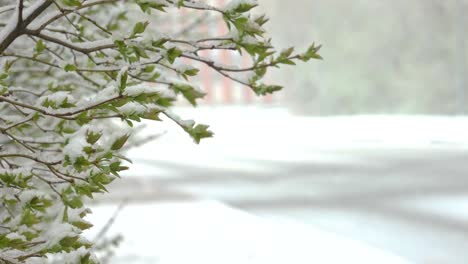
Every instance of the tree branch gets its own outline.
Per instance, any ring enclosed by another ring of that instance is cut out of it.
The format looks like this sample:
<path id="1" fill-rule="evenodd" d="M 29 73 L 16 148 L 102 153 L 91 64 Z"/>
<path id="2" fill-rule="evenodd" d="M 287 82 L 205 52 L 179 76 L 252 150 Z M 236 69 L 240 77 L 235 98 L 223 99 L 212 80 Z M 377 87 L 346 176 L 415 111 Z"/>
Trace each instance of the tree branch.
<path id="1" fill-rule="evenodd" d="M 16 20 L 11 20 L 3 29 L 0 33 L 0 55 L 13 43 L 13 41 L 24 33 L 23 30 L 35 19 L 45 10 L 52 4 L 52 0 L 42 0 L 25 10 L 25 13 L 28 15 L 24 18 L 22 18 L 23 22 L 19 25 Z"/>
<path id="2" fill-rule="evenodd" d="M 18 0 L 18 16 L 17 27 L 20 28 L 21 28 L 23 21 L 23 14 L 24 4 L 24 0 Z"/>

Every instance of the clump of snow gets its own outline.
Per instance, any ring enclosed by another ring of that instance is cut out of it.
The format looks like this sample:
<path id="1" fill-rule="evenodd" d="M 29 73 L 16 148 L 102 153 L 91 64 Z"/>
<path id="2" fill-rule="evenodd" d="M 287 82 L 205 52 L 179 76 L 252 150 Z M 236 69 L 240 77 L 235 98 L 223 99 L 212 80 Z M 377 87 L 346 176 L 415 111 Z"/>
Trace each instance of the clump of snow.
<path id="1" fill-rule="evenodd" d="M 60 254 L 54 254 L 54 256 L 52 256 L 52 260 L 53 259 L 63 260 L 63 264 L 70 264 L 81 263 L 81 258 L 90 253 L 90 260 L 94 262 L 98 263 L 97 257 L 93 255 L 95 254 L 91 254 L 91 252 L 83 246 L 79 248 L 74 251 L 68 252 L 58 253 Z"/>
<path id="2" fill-rule="evenodd" d="M 70 103 L 74 103 L 75 101 L 74 97 L 68 92 L 64 91 L 58 91 L 53 93 L 39 98 L 38 103 L 40 105 L 42 105 L 46 100 L 52 102 L 59 104 L 65 101 L 66 100 Z"/>
<path id="3" fill-rule="evenodd" d="M 41 194 L 36 190 L 23 190 L 19 196 L 19 200 L 20 199 L 22 203 L 26 203 L 30 201 L 35 197 L 40 196 L 37 194 Z"/>
<path id="4" fill-rule="evenodd" d="M 110 86 L 105 88 L 99 92 L 98 93 L 95 98 L 96 101 L 99 101 L 99 99 L 105 99 L 110 98 L 117 95 L 118 93 L 118 89 L 114 86 Z"/>
<path id="5" fill-rule="evenodd" d="M 174 69 L 180 72 L 184 72 L 189 70 L 193 70 L 198 69 L 190 65 L 182 63 L 179 59 L 176 59 L 174 63 L 173 64 Z"/>
<path id="6" fill-rule="evenodd" d="M 75 161 L 78 157 L 86 155 L 83 151 L 84 146 L 85 147 L 90 145 L 89 144 L 86 140 L 86 135 L 91 128 L 92 130 L 92 127 L 88 125 L 84 125 L 86 126 L 83 126 L 74 133 L 72 134 L 68 137 L 69 141 L 67 145 L 63 148 L 63 154 L 69 157 L 71 161 Z"/>
<path id="7" fill-rule="evenodd" d="M 63 149 L 63 153 L 67 156 L 73 161 L 77 159 L 78 157 L 83 156 L 84 156 L 83 148 L 87 146 L 88 146 L 88 144 L 83 136 L 79 135 L 81 136 L 74 136 L 70 141 Z"/>
<path id="8" fill-rule="evenodd" d="M 76 236 L 77 233 L 81 233 L 79 229 L 68 223 L 57 220 L 53 225 L 54 228 L 51 228 L 44 231 L 43 237 L 47 242 L 48 245 L 52 246 L 56 244 L 61 240 L 66 237 L 72 237 Z"/>
<path id="9" fill-rule="evenodd" d="M 178 121 L 181 126 L 186 127 L 193 127 L 195 125 L 195 121 L 193 120 L 180 120 Z"/>
<path id="10" fill-rule="evenodd" d="M 118 110 L 126 114 L 139 114 L 144 113 L 147 109 L 145 106 L 139 103 L 135 102 L 129 102 L 124 105 L 120 107 L 118 107 Z"/>
<path id="11" fill-rule="evenodd" d="M 11 232 L 13 233 L 9 233 L 6 237 L 11 240 L 18 239 L 25 241 L 26 241 L 26 238 L 22 235 L 17 232 Z"/>
<path id="12" fill-rule="evenodd" d="M 145 83 L 141 84 L 128 87 L 125 89 L 124 94 L 125 95 L 134 97 L 143 94 L 158 94 L 162 97 L 167 98 L 175 98 L 175 96 L 174 92 L 167 88 L 161 87 L 161 86 L 148 83 Z"/>

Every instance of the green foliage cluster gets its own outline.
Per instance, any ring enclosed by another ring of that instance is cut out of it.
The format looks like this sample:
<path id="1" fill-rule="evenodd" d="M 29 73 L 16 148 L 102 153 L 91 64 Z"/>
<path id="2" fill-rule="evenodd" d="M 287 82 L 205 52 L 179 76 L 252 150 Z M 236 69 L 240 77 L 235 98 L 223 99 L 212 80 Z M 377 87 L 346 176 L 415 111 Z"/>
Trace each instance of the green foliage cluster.
<path id="1" fill-rule="evenodd" d="M 268 21 L 267 17 L 250 14 L 258 4 L 251 0 L 233 1 L 225 7 L 211 6 L 201 1 L 187 0 L 139 0 L 131 1 L 109 0 L 19 0 L 0 8 L 0 263 L 44 263 L 48 262 L 92 264 L 99 263 L 96 253 L 100 246 L 84 238 L 82 232 L 93 226 L 84 217 L 91 212 L 84 204 L 84 197 L 92 199 L 98 193 L 107 192 L 107 185 L 121 176 L 121 172 L 128 169 L 129 160 L 123 150 L 132 146 L 134 126 L 143 120 L 175 122 L 197 143 L 213 135 L 208 126 L 179 118 L 170 109 L 180 100 L 185 100 L 194 106 L 206 95 L 192 79 L 201 71 L 196 65 L 205 65 L 222 76 L 245 85 L 259 95 L 271 94 L 282 87 L 261 82 L 268 68 L 321 58 L 318 54 L 320 46 L 312 45 L 304 53 L 294 53 L 293 47 L 278 53 L 265 35 L 263 25 Z M 151 18 L 165 13 L 178 14 L 182 9 L 200 13 L 213 13 L 223 19 L 229 31 L 228 36 L 211 36 L 198 39 L 176 36 L 160 31 L 158 25 L 151 24 Z M 200 55 L 201 51 L 230 50 L 249 55 L 253 65 L 243 68 L 225 64 Z"/>

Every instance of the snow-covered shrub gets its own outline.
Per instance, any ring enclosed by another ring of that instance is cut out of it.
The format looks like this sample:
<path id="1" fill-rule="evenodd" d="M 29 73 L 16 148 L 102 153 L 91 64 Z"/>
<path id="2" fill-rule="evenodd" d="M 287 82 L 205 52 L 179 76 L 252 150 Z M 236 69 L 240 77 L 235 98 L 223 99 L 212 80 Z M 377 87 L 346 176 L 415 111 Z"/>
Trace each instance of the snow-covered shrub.
<path id="1" fill-rule="evenodd" d="M 262 26 L 269 20 L 265 16 L 250 14 L 257 4 L 254 0 L 231 1 L 226 7 L 211 6 L 201 1 L 185 0 L 2 0 L 0 8 L 0 263 L 44 263 L 59 256 L 66 263 L 97 263 L 93 244 L 82 236 L 82 231 L 93 226 L 83 218 L 91 212 L 83 205 L 83 198 L 106 191 L 106 185 L 118 178 L 120 172 L 127 169 L 127 159 L 121 152 L 132 134 L 134 123 L 146 118 L 160 123 L 162 115 L 176 123 L 197 142 L 213 135 L 208 126 L 179 118 L 169 110 L 179 100 L 186 100 L 194 106 L 206 94 L 192 81 L 202 65 L 253 90 L 258 95 L 265 95 L 280 90 L 280 86 L 261 83 L 268 68 L 318 58 L 318 46 L 313 45 L 303 53 L 294 53 L 292 48 L 276 53 Z M 186 34 L 172 34 L 171 22 L 163 17 L 167 12 L 185 19 L 205 14 L 223 19 L 229 33 L 225 35 L 208 35 L 195 38 Z M 206 51 L 235 50 L 250 57 L 252 65 L 245 67 L 226 65 L 201 54 Z"/>

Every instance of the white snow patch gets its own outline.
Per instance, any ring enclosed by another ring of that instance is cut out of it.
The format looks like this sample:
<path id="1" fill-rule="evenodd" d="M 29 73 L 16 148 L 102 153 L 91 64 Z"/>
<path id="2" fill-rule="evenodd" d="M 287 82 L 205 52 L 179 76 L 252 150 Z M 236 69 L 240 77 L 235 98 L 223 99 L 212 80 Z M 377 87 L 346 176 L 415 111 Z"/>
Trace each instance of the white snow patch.
<path id="1" fill-rule="evenodd" d="M 139 205 L 129 205 L 120 212 L 110 232 L 124 234 L 124 240 L 119 249 L 113 263 L 121 264 L 152 263 L 156 261 L 161 264 L 180 264 L 191 263 L 216 264 L 221 263 L 232 264 L 245 263 L 258 264 L 295 263 L 299 264 L 306 263 L 347 263 L 351 260 L 355 263 L 403 264 L 408 262 L 402 258 L 364 244 L 329 233 L 292 221 L 274 221 L 260 218 L 213 201 L 194 201 L 182 203 L 163 203 Z M 108 206 L 97 206 L 94 210 L 91 221 L 97 224 L 93 231 L 97 233 L 100 225 L 104 224 L 115 208 Z M 88 237 L 93 237 L 94 233 L 90 232 Z"/>

